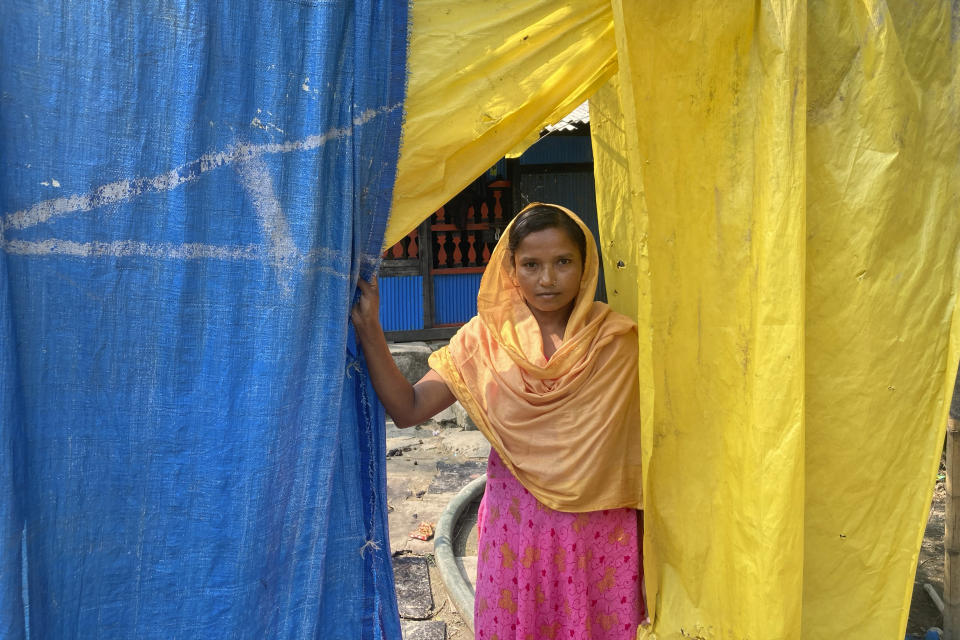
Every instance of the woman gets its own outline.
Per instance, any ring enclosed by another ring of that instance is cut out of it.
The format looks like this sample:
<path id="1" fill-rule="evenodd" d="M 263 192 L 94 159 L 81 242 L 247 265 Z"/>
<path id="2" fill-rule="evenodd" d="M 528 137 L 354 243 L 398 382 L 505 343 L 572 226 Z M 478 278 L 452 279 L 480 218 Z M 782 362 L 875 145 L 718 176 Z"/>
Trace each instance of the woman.
<path id="1" fill-rule="evenodd" d="M 637 510 L 642 507 L 637 369 L 637 336 L 635 323 L 593 300 L 599 270 L 596 248 L 589 230 L 572 212 L 557 206 L 536 203 L 525 208 L 509 226 L 496 247 L 481 282 L 477 315 L 460 330 L 447 346 L 430 356 L 431 369 L 415 386 L 408 383 L 392 361 L 379 322 L 376 283 L 360 282 L 361 298 L 351 314 L 379 397 L 399 428 L 419 424 L 459 399 L 491 444 L 486 491 L 479 511 L 478 562 L 474 635 L 481 640 L 559 638 L 632 639 L 644 613 L 641 592 L 642 579 Z"/>

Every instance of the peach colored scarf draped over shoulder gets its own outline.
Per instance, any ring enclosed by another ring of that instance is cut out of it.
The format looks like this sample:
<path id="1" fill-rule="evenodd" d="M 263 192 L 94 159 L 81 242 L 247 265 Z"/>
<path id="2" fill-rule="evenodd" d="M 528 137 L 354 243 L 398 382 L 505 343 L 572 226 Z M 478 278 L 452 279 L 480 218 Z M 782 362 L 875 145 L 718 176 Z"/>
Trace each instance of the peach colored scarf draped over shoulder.
<path id="1" fill-rule="evenodd" d="M 593 300 L 599 270 L 597 250 L 590 231 L 577 216 L 563 208 L 583 230 L 587 240 L 587 253 L 579 293 L 566 327 L 563 342 L 549 361 L 544 357 L 539 327 L 513 280 L 508 240 L 512 222 L 498 242 L 481 282 L 478 298 L 478 315 L 460 329 L 448 346 L 433 353 L 428 364 L 438 372 L 516 477 L 541 503 L 556 510 L 577 512 L 624 507 L 642 508 L 637 328 L 630 319 Z"/>

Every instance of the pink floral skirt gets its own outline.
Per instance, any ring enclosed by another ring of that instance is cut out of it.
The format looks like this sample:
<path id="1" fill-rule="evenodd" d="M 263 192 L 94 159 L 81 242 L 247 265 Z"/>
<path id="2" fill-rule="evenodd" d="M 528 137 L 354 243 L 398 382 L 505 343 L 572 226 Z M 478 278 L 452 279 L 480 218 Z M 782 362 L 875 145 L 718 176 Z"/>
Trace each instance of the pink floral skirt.
<path id="1" fill-rule="evenodd" d="M 475 605 L 475 639 L 480 640 L 634 640 L 638 624 L 646 616 L 641 592 L 642 569 L 637 512 L 631 508 L 579 513 L 558 512 L 544 506 L 523 487 L 503 464 L 496 451 L 491 451 L 488 463 L 486 490 L 478 514 L 478 566 Z"/>

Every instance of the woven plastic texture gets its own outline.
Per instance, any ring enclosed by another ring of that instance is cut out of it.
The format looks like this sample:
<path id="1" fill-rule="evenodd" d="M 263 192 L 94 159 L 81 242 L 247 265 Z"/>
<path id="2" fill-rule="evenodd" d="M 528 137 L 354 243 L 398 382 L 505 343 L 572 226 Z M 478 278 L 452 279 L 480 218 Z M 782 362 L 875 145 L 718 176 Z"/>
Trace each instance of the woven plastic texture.
<path id="1" fill-rule="evenodd" d="M 335 2 L 149 1 L 41 2 L 6 0 L 0 4 L 0 622 L 0 638 L 400 638 L 386 528 L 382 411 L 372 396 L 347 320 L 357 278 L 376 267 L 395 177 L 404 98 L 407 2 L 364 0 Z"/>

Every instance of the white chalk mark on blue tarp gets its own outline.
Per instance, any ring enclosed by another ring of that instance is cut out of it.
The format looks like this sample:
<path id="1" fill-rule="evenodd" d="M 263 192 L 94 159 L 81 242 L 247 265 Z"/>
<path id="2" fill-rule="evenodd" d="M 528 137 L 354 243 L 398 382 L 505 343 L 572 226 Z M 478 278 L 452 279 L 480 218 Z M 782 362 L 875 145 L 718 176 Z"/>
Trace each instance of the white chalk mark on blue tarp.
<path id="1" fill-rule="evenodd" d="M 308 136 L 302 140 L 260 144 L 241 143 L 224 150 L 205 154 L 196 160 L 182 165 L 169 171 L 152 177 L 117 181 L 103 185 L 88 193 L 44 200 L 28 208 L 4 215 L 0 224 L 0 234 L 10 229 L 26 229 L 66 215 L 85 212 L 107 205 L 129 201 L 143 194 L 169 191 L 197 179 L 206 172 L 239 162 L 249 162 L 264 155 L 314 150 L 323 146 L 330 141 L 345 138 L 351 135 L 356 127 L 362 126 L 379 116 L 402 108 L 402 102 L 394 105 L 366 111 L 355 118 L 350 126 L 335 128 L 325 133 Z M 8 244 L 4 238 L 0 238 L 0 248 L 5 248 Z"/>
<path id="2" fill-rule="evenodd" d="M 56 238 L 37 241 L 12 240 L 7 242 L 5 248 L 6 252 L 13 255 L 29 255 L 42 256 L 61 255 L 77 257 L 119 257 L 140 256 L 167 259 L 177 259 L 262 260 L 262 249 L 256 245 L 229 247 L 198 243 L 189 243 L 181 244 L 163 243 L 153 244 L 135 241 L 92 242 L 79 242 Z"/>
<path id="3" fill-rule="evenodd" d="M 291 293 L 291 277 L 295 264 L 301 261 L 300 255 L 292 236 L 289 225 L 282 209 L 281 203 L 275 192 L 272 177 L 261 156 L 238 162 L 236 168 L 245 189 L 256 211 L 261 230 L 267 239 L 271 265 L 276 271 L 279 284 L 286 294 Z"/>
<path id="4" fill-rule="evenodd" d="M 83 242 L 54 238 L 37 241 L 14 240 L 6 242 L 2 248 L 10 255 L 47 256 L 57 255 L 82 258 L 99 257 L 130 257 L 139 256 L 159 259 L 188 260 L 212 259 L 228 261 L 248 261 L 267 262 L 271 261 L 260 245 L 247 245 L 234 247 L 197 243 L 174 244 L 170 243 L 147 243 L 135 241 Z M 331 249 L 311 251 L 302 262 L 309 273 L 320 272 L 346 280 L 350 274 L 342 272 L 344 261 L 348 261 L 347 253 Z"/>

